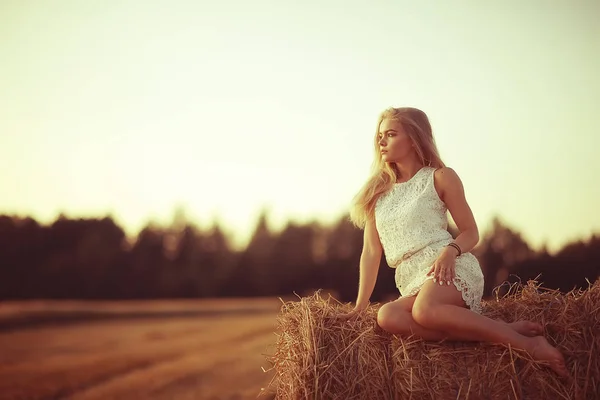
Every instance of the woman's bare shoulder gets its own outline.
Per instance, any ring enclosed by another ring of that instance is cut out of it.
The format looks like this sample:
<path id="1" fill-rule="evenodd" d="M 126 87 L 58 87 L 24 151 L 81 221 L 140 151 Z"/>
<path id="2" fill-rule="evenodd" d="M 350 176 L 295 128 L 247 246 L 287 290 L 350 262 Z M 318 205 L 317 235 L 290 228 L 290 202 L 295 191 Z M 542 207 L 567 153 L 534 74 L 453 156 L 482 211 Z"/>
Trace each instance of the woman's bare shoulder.
<path id="1" fill-rule="evenodd" d="M 435 179 L 441 183 L 455 183 L 460 180 L 459 176 L 453 168 L 449 167 L 440 167 L 435 170 L 434 175 Z"/>
<path id="2" fill-rule="evenodd" d="M 462 183 L 460 178 L 454 169 L 450 167 L 443 167 L 437 168 L 434 172 L 434 184 L 440 198 L 443 199 L 445 193 L 449 190 L 457 188 L 462 188 Z"/>

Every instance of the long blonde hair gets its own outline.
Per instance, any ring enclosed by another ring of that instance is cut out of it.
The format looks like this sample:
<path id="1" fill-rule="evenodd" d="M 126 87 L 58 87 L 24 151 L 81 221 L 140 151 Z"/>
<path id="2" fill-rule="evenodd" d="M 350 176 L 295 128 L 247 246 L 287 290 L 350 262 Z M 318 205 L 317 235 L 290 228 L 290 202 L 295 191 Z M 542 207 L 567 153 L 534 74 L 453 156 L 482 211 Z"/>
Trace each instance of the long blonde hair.
<path id="1" fill-rule="evenodd" d="M 374 217 L 375 204 L 379 196 L 391 189 L 399 176 L 399 171 L 394 163 L 387 163 L 382 160 L 379 147 L 379 131 L 381 123 L 386 119 L 399 121 L 405 133 L 411 138 L 417 154 L 423 165 L 439 168 L 445 166 L 439 154 L 428 117 L 424 112 L 416 108 L 408 107 L 388 108 L 380 114 L 374 139 L 374 160 L 371 167 L 372 174 L 354 198 L 350 212 L 350 219 L 355 226 L 364 229 L 367 221 Z"/>

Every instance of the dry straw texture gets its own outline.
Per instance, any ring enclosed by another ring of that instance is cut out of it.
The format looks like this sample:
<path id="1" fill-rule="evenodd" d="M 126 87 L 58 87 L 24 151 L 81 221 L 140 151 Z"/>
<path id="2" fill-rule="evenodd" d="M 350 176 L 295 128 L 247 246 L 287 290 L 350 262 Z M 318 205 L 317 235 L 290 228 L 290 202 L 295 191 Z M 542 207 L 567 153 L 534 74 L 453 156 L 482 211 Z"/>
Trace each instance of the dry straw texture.
<path id="1" fill-rule="evenodd" d="M 274 353 L 268 357 L 276 373 L 271 385 L 278 399 L 437 399 L 600 399 L 600 279 L 585 290 L 574 290 L 566 294 L 543 288 L 535 282 L 513 285 L 504 297 L 483 302 L 484 315 L 509 322 L 526 319 L 543 324 L 546 338 L 564 354 L 571 378 L 560 378 L 548 367 L 532 360 L 528 353 L 499 344 L 464 342 L 427 342 L 414 337 L 401 337 L 385 333 L 376 325 L 377 304 L 370 306 L 365 314 L 349 321 L 338 320 L 339 315 L 350 310 L 352 305 L 339 303 L 330 297 L 324 300 L 319 293 L 283 304 L 277 323 L 277 341 Z"/>

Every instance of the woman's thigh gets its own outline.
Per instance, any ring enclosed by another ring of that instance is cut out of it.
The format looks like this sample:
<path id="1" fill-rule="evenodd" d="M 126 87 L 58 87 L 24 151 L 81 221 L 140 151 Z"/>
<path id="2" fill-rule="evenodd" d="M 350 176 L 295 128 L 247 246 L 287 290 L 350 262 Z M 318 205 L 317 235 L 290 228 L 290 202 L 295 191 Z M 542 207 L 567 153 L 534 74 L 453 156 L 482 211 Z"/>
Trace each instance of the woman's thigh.
<path id="1" fill-rule="evenodd" d="M 411 313 L 412 311 L 413 305 L 416 299 L 416 295 L 411 296 L 404 296 L 383 305 L 381 308 L 386 308 L 393 312 L 406 312 Z"/>
<path id="2" fill-rule="evenodd" d="M 463 300 L 461 292 L 451 283 L 450 285 L 439 285 L 439 283 L 434 283 L 433 280 L 427 280 L 417 294 L 413 302 L 412 306 L 417 308 L 441 304 L 447 304 L 459 306 L 467 308 L 467 306 L 464 300 Z"/>

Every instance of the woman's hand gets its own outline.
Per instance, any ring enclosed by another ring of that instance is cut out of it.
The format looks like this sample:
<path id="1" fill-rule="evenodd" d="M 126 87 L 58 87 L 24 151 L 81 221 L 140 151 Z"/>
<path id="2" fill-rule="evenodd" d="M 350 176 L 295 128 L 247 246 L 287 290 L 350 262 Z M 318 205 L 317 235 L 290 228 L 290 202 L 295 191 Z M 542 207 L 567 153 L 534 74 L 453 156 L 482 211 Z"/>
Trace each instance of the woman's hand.
<path id="1" fill-rule="evenodd" d="M 455 268 L 457 251 L 451 247 L 445 247 L 441 253 L 433 264 L 430 270 L 427 275 L 433 274 L 434 278 L 434 282 L 439 283 L 441 285 L 445 284 L 449 285 L 455 277 Z"/>

